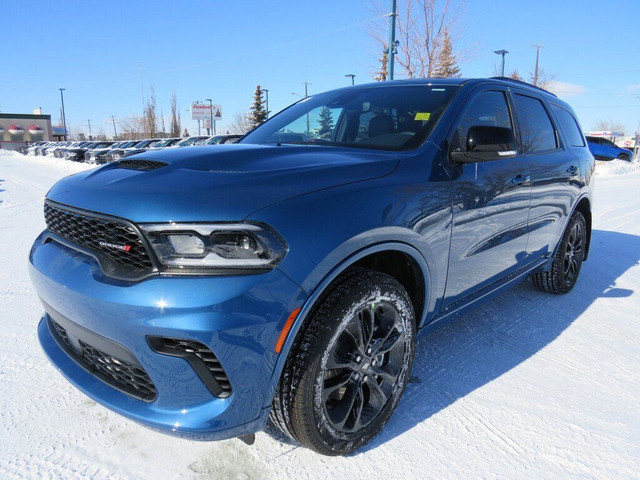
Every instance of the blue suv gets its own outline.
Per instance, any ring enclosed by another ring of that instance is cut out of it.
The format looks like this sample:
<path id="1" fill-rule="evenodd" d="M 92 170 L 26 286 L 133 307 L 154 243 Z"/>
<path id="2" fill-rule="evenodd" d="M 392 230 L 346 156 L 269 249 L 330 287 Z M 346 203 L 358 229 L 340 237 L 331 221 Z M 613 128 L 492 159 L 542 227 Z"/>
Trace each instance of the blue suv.
<path id="1" fill-rule="evenodd" d="M 609 140 L 605 138 L 592 136 L 586 136 L 588 146 L 595 159 L 600 160 L 609 160 L 618 159 L 626 161 L 630 161 L 633 156 L 633 152 L 627 149 L 624 149 L 619 147 Z"/>
<path id="2" fill-rule="evenodd" d="M 398 404 L 410 374 L 418 332 L 428 332 L 463 309 L 531 275 L 535 286 L 554 295 L 570 292 L 589 251 L 591 227 L 591 181 L 595 163 L 572 109 L 553 95 L 523 83 L 501 79 L 428 79 L 378 83 L 341 89 L 304 98 L 245 136 L 238 144 L 149 151 L 61 180 L 47 193 L 44 208 L 47 229 L 36 239 L 30 254 L 31 279 L 46 311 L 38 327 L 39 341 L 53 364 L 78 388 L 97 401 L 131 419 L 164 432 L 196 439 L 251 438 L 269 419 L 299 443 L 325 455 L 345 454 L 362 446 L 380 431 Z"/>

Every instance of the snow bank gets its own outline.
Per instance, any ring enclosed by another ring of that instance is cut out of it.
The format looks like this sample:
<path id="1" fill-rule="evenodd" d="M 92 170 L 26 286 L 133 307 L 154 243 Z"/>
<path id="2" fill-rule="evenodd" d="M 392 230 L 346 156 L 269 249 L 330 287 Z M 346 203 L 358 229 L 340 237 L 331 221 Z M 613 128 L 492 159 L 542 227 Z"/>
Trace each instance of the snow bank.
<path id="1" fill-rule="evenodd" d="M 598 176 L 607 176 L 625 174 L 637 172 L 640 172 L 640 161 L 636 160 L 632 162 L 615 159 L 610 161 L 596 161 L 596 170 L 595 174 Z"/>
<path id="2" fill-rule="evenodd" d="M 14 151 L 0 149 L 0 160 L 11 159 L 27 163 L 31 165 L 39 165 L 56 168 L 62 173 L 67 175 L 90 169 L 95 167 L 95 165 L 71 161 L 66 159 L 44 156 L 24 155 L 18 152 Z"/>

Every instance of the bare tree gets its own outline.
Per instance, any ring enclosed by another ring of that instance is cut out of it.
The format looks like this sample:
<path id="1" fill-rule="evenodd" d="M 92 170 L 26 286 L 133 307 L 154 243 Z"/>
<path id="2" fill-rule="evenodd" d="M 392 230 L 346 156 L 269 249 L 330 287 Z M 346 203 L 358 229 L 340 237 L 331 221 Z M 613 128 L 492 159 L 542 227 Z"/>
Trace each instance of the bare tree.
<path id="1" fill-rule="evenodd" d="M 398 55 L 395 57 L 405 76 L 412 78 L 433 76 L 440 56 L 445 43 L 445 36 L 450 35 L 454 39 L 456 29 L 459 25 L 465 0 L 404 0 L 398 8 L 396 26 L 397 24 Z M 373 2 L 372 9 L 379 15 L 378 19 L 372 22 L 369 27 L 369 32 L 379 45 L 385 46 L 388 27 L 386 20 L 388 15 L 382 2 Z"/>
<path id="2" fill-rule="evenodd" d="M 165 118 L 163 113 L 163 109 L 161 108 L 160 116 L 161 122 L 161 128 L 160 135 L 158 135 L 162 138 L 166 137 L 166 133 Z"/>
<path id="3" fill-rule="evenodd" d="M 180 136 L 181 125 L 181 121 L 180 114 L 178 110 L 176 95 L 174 89 L 171 99 L 171 126 L 170 124 L 171 132 L 171 136 L 176 137 Z"/>
<path id="4" fill-rule="evenodd" d="M 530 72 L 530 78 L 529 83 L 543 89 L 549 89 L 557 76 L 554 74 L 548 74 L 541 68 L 539 68 L 538 73 L 537 84 L 533 82 L 535 82 L 535 74 L 532 72 Z"/>
<path id="5" fill-rule="evenodd" d="M 134 116 L 127 117 L 119 121 L 119 129 L 120 137 L 128 140 L 139 139 L 142 137 L 145 130 L 145 123 L 143 117 L 132 115 Z"/>
<path id="6" fill-rule="evenodd" d="M 246 112 L 240 112 L 235 114 L 232 121 L 229 126 L 231 131 L 235 134 L 244 134 L 248 132 L 251 128 L 249 123 L 248 116 Z"/>
<path id="7" fill-rule="evenodd" d="M 158 120 L 156 100 L 155 92 L 153 86 L 151 86 L 151 93 L 149 98 L 146 103 L 144 111 L 144 128 L 145 132 L 151 137 L 156 137 L 158 130 Z"/>
<path id="8" fill-rule="evenodd" d="M 624 132 L 625 127 L 622 123 L 618 121 L 608 120 L 604 120 L 600 119 L 595 122 L 593 129 L 597 131 L 605 131 L 620 132 Z"/>

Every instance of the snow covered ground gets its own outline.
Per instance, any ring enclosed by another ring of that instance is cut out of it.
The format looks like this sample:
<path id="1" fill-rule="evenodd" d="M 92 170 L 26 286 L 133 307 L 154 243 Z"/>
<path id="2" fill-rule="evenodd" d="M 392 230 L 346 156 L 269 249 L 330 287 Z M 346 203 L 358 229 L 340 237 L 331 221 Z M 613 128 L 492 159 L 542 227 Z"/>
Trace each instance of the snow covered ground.
<path id="1" fill-rule="evenodd" d="M 637 164 L 614 162 L 598 167 L 592 250 L 576 288 L 566 296 L 545 295 L 526 282 L 420 340 L 411 382 L 395 415 L 379 437 L 366 449 L 346 458 L 323 458 L 288 442 L 275 431 L 259 434 L 252 448 L 237 440 L 203 444 L 164 436 L 126 420 L 90 400 L 65 381 L 46 360 L 36 340 L 36 326 L 42 310 L 27 276 L 27 257 L 32 241 L 43 228 L 42 198 L 56 179 L 89 166 L 0 151 L 0 479 L 193 479 L 330 478 L 334 479 L 431 478 L 493 479 L 640 478 L 640 169 Z"/>

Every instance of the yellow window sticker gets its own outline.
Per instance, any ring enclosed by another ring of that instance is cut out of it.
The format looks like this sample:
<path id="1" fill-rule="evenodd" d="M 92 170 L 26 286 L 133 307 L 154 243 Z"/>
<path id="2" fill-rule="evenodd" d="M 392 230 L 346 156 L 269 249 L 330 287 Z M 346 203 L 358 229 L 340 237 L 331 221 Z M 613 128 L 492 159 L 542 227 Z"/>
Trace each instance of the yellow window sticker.
<path id="1" fill-rule="evenodd" d="M 428 121 L 430 118 L 430 113 L 428 112 L 420 112 L 416 113 L 414 120 L 417 121 Z"/>

